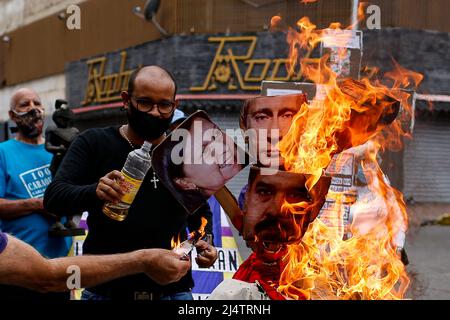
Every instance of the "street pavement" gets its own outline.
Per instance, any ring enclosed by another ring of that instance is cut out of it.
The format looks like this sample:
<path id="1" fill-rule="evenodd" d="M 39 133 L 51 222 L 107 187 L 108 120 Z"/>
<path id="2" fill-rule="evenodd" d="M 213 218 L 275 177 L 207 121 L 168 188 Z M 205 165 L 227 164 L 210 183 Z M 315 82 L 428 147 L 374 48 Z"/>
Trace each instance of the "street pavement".
<path id="1" fill-rule="evenodd" d="M 425 300 L 450 300 L 450 226 L 431 225 L 420 227 L 410 232 L 405 247 L 410 263 L 407 269 L 410 274 L 411 284 L 407 297 L 412 299 Z"/>

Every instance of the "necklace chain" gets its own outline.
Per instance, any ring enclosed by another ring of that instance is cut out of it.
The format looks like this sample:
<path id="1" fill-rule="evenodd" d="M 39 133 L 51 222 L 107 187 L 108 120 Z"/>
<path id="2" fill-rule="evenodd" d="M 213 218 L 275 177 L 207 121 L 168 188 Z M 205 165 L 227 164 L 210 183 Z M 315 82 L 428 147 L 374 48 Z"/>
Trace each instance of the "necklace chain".
<path id="1" fill-rule="evenodd" d="M 119 131 L 121 135 L 128 143 L 132 149 L 136 149 L 136 147 L 130 140 L 126 134 L 124 130 L 124 126 L 121 126 L 119 129 Z"/>
<path id="2" fill-rule="evenodd" d="M 123 138 L 127 141 L 131 148 L 135 149 L 138 148 L 137 146 L 132 143 L 128 137 L 125 132 L 124 126 L 122 126 L 119 128 L 119 132 Z M 165 139 L 167 136 L 167 134 L 165 133 L 163 135 Z"/>

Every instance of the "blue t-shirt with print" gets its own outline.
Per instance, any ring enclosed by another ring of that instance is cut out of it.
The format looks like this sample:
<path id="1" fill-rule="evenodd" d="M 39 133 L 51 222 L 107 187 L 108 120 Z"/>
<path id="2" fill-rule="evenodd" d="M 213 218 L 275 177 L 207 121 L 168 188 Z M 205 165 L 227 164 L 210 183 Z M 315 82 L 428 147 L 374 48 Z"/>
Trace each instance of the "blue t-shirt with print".
<path id="1" fill-rule="evenodd" d="M 49 168 L 52 157 L 50 153 L 46 151 L 44 144 L 36 145 L 28 144 L 15 140 L 10 140 L 0 143 L 0 198 L 11 200 L 27 199 L 32 198 L 43 198 L 46 187 L 50 184 L 52 178 Z M 56 221 L 39 213 L 33 213 L 22 217 L 10 220 L 0 220 L 0 226 L 4 233 L 8 233 L 29 244 L 39 251 L 43 256 L 51 258 L 66 256 L 71 245 L 71 238 L 49 237 L 48 233 L 50 226 Z"/>

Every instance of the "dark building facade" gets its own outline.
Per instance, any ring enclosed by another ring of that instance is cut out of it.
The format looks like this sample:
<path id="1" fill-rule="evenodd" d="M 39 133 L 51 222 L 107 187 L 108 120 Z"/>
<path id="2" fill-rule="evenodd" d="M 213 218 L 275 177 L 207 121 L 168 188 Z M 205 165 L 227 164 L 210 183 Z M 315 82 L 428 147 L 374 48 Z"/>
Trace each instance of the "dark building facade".
<path id="1" fill-rule="evenodd" d="M 120 108 L 120 90 L 124 88 L 131 71 L 140 65 L 157 64 L 165 67 L 173 72 L 179 83 L 180 108 L 188 114 L 197 109 L 205 109 L 223 129 L 238 127 L 238 113 L 243 100 L 259 94 L 261 80 L 301 80 L 287 77 L 285 66 L 288 51 L 285 32 L 268 32 L 271 16 L 280 14 L 286 26 L 292 25 L 303 16 L 308 16 L 320 29 L 337 20 L 348 26 L 352 0 L 327 0 L 305 5 L 296 0 L 252 0 L 253 5 L 241 0 L 163 0 L 156 18 L 171 36 L 163 38 L 153 25 L 133 14 L 133 7 L 145 4 L 139 0 L 90 0 L 81 3 L 82 30 L 70 32 L 56 16 L 49 16 L 8 34 L 12 40 L 8 45 L 0 44 L 0 86 L 10 86 L 53 75 L 64 74 L 66 83 L 66 97 L 77 114 L 77 126 L 81 129 L 123 122 L 126 118 Z M 450 7 L 447 0 L 378 0 L 369 2 L 381 8 L 381 30 L 364 30 L 365 20 L 360 23 L 363 33 L 363 48 L 362 65 L 379 67 L 381 74 L 393 68 L 392 57 L 402 66 L 423 74 L 425 78 L 418 91 L 413 139 L 407 142 L 404 151 L 385 155 L 384 166 L 395 186 L 403 190 L 407 199 L 418 202 L 437 202 L 450 203 L 450 164 L 447 156 L 450 145 L 449 99 L 450 93 L 450 27 L 448 20 Z M 242 177 L 232 180 L 232 190 L 236 194 L 247 178 L 243 172 Z"/>
<path id="2" fill-rule="evenodd" d="M 78 114 L 78 126 L 82 129 L 93 126 L 124 121 L 124 115 L 120 108 L 120 91 L 126 87 L 127 78 L 132 70 L 141 65 L 158 64 L 172 71 L 178 81 L 179 89 L 180 109 L 188 114 L 194 110 L 205 109 L 223 129 L 237 129 L 239 112 L 243 99 L 260 94 L 260 80 L 298 80 L 287 75 L 285 65 L 288 52 L 285 33 L 260 32 L 253 33 L 222 35 L 173 36 L 167 39 L 148 42 L 137 46 L 66 64 L 67 98 Z M 394 68 L 393 59 L 406 68 L 424 74 L 424 79 L 416 95 L 413 140 L 405 140 L 405 150 L 385 154 L 384 166 L 394 185 L 404 191 L 407 200 L 420 202 L 450 202 L 450 169 L 450 164 L 445 150 L 450 150 L 450 124 L 449 119 L 450 103 L 438 100 L 432 104 L 425 100 L 432 96 L 449 94 L 450 82 L 450 50 L 450 35 L 445 33 L 394 28 L 388 29 L 363 31 L 363 51 L 362 66 L 378 66 L 380 75 Z M 246 178 L 245 173 L 232 182 L 231 189 L 236 195 Z"/>

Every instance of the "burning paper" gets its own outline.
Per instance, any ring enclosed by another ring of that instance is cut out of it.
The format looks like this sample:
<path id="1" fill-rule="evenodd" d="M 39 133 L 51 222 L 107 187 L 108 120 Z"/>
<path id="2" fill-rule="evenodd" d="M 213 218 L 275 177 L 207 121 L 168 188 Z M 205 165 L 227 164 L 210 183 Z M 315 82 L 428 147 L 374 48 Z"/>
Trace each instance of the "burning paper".
<path id="1" fill-rule="evenodd" d="M 181 242 L 179 234 L 176 241 L 174 237 L 171 241 L 171 246 L 173 251 L 178 254 L 182 256 L 183 259 L 189 259 L 189 255 L 191 251 L 195 248 L 195 244 L 201 239 L 205 236 L 205 228 L 207 224 L 207 220 L 203 217 L 201 217 L 201 225 L 199 229 L 194 231 L 189 234 L 187 240 Z"/>
<path id="2" fill-rule="evenodd" d="M 398 89 L 419 84 L 423 77 L 396 64 L 393 72 L 385 74 L 385 78 L 392 80 L 392 87 L 367 78 L 359 80 L 347 79 L 341 80 L 329 66 L 329 54 L 316 59 L 310 58 L 309 54 L 325 36 L 329 37 L 330 32 L 318 31 L 306 16 L 297 22 L 298 31 L 291 28 L 288 32 L 288 41 L 290 45 L 290 60 L 287 70 L 292 74 L 300 72 L 304 77 L 324 88 L 323 99 L 303 104 L 293 120 L 289 131 L 278 144 L 287 171 L 309 175 L 306 183 L 308 190 L 312 190 L 333 158 L 342 151 L 368 143 L 356 158 L 367 184 L 348 193 L 330 191 L 328 195 L 329 203 L 327 209 L 337 214 L 327 220 L 316 219 L 310 226 L 300 243 L 290 245 L 286 256 L 287 264 L 281 276 L 278 291 L 290 298 L 308 297 L 318 299 L 402 299 L 409 284 L 407 273 L 396 248 L 407 230 L 407 216 L 402 194 L 390 186 L 377 161 L 377 154 L 387 147 L 400 146 L 406 133 L 397 119 L 401 103 L 405 114 L 411 113 L 411 106 L 406 103 L 409 94 Z M 345 237 L 344 217 L 351 213 L 353 217 L 352 224 L 347 226 L 350 237 Z M 337 30 L 341 27 L 334 23 L 329 29 Z M 307 55 L 299 55 L 306 50 Z"/>

